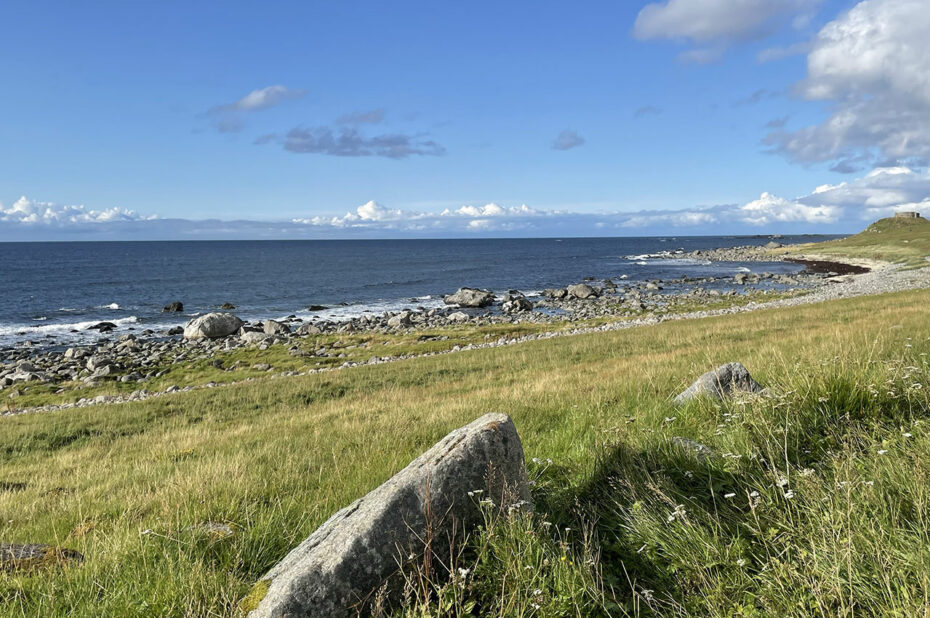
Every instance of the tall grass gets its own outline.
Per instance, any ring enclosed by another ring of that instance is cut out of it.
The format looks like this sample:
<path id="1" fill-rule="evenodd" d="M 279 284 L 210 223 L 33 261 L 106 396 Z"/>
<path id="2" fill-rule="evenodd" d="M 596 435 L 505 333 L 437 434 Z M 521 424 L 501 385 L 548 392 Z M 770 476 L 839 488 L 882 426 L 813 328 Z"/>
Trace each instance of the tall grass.
<path id="1" fill-rule="evenodd" d="M 456 582 L 420 581 L 412 588 L 406 615 L 588 616 L 597 615 L 913 615 L 926 609 L 928 440 L 925 434 L 927 365 L 930 292 L 912 292 L 542 341 L 322 374 L 195 391 L 133 404 L 0 418 L 0 482 L 27 484 L 22 491 L 0 490 L 0 542 L 41 542 L 82 551 L 84 564 L 31 572 L 0 573 L 0 616 L 236 616 L 240 601 L 265 571 L 335 511 L 377 486 L 448 432 L 491 410 L 514 417 L 536 485 L 537 514 L 490 522 L 455 560 Z M 758 400 L 674 407 L 669 399 L 699 374 L 731 359 L 743 362 L 774 394 Z M 676 435 L 696 439 L 718 454 L 702 460 L 671 442 Z M 208 522 L 231 524 L 234 535 L 216 535 Z"/>

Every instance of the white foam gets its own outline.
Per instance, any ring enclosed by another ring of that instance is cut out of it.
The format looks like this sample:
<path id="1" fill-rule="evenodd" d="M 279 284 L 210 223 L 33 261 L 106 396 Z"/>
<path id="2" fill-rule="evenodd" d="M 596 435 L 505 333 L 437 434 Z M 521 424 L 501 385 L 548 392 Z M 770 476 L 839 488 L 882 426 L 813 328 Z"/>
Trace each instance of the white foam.
<path id="1" fill-rule="evenodd" d="M 104 309 L 117 310 L 121 307 L 116 303 L 115 302 L 107 305 L 98 306 L 97 308 L 100 309 Z"/>
<path id="2" fill-rule="evenodd" d="M 50 335 L 61 336 L 65 335 L 74 338 L 78 334 L 70 332 L 73 330 L 80 331 L 81 336 L 96 335 L 95 331 L 86 332 L 88 328 L 100 322 L 100 320 L 86 321 L 37 325 L 29 324 L 0 324 L 0 339 L 6 339 L 11 338 L 16 340 L 43 337 Z M 131 316 L 108 321 L 118 328 L 137 323 L 139 319 L 135 316 Z"/>

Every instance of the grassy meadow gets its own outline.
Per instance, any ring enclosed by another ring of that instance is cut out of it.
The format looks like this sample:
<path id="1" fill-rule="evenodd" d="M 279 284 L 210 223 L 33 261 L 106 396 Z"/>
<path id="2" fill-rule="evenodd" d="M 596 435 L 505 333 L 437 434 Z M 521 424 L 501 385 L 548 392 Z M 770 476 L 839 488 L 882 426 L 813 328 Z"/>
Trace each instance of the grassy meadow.
<path id="1" fill-rule="evenodd" d="M 256 579 L 335 511 L 374 488 L 451 430 L 491 410 L 512 415 L 522 438 L 537 501 L 537 514 L 489 523 L 452 565 L 453 582 L 411 580 L 408 605 L 395 616 L 916 616 L 930 613 L 930 478 L 930 340 L 929 291 L 916 291 L 554 339 L 327 373 L 200 390 L 135 403 L 0 418 L 0 541 L 53 544 L 83 552 L 84 564 L 0 573 L 0 616 L 237 616 Z M 676 408 L 669 400 L 700 374 L 726 361 L 741 361 L 772 396 L 722 404 L 699 402 Z M 680 435 L 712 448 L 716 455 L 702 459 L 671 442 Z M 210 524 L 228 524 L 233 534 L 218 533 Z"/>
<path id="2" fill-rule="evenodd" d="M 839 258 L 856 258 L 889 262 L 912 268 L 927 266 L 926 256 L 930 256 L 930 221 L 923 218 L 885 218 L 874 223 L 858 234 L 848 237 L 825 242 L 805 245 L 795 245 L 777 250 L 781 253 L 802 253 L 809 251 L 820 255 Z"/>

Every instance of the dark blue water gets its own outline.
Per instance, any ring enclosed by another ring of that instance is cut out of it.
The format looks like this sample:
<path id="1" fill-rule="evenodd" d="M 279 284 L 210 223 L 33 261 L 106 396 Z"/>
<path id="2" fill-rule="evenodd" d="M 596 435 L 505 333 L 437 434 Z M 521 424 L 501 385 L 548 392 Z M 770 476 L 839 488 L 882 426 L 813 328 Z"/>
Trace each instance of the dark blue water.
<path id="1" fill-rule="evenodd" d="M 114 322 L 123 330 L 182 324 L 197 314 L 215 310 L 226 301 L 236 306 L 235 313 L 248 320 L 291 315 L 337 318 L 414 306 L 440 306 L 442 296 L 464 285 L 495 290 L 519 289 L 528 292 L 569 284 L 590 276 L 599 279 L 626 275 L 630 281 L 687 276 L 726 276 L 742 271 L 794 272 L 797 268 L 789 264 L 715 263 L 678 259 L 673 256 L 640 257 L 661 252 L 766 243 L 770 238 L 694 237 L 676 238 L 530 239 L 291 241 L 0 243 L 0 346 L 26 340 L 68 342 L 97 335 L 85 327 L 102 320 Z M 163 305 L 176 300 L 184 303 L 185 314 L 161 313 Z M 325 305 L 330 309 L 312 314 L 305 310 L 310 304 Z M 782 238 L 783 243 L 812 241 L 812 237 Z"/>

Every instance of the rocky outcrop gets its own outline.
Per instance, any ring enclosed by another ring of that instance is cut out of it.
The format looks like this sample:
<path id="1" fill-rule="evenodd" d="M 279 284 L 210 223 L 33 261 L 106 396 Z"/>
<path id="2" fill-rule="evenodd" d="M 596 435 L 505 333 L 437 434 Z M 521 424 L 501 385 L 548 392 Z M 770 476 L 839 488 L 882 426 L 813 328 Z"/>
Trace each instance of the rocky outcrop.
<path id="1" fill-rule="evenodd" d="M 333 516 L 265 575 L 256 587 L 250 618 L 301 616 L 328 618 L 367 615 L 375 594 L 383 590 L 389 603 L 397 601 L 402 581 L 400 570 L 422 565 L 425 555 L 432 551 L 434 568 L 447 562 L 451 545 L 459 542 L 483 520 L 479 500 L 493 500 L 495 512 L 509 506 L 529 506 L 530 496 L 520 439 L 510 418 L 502 414 L 489 414 L 451 433 L 381 486 Z"/>
<path id="2" fill-rule="evenodd" d="M 733 362 L 720 366 L 716 370 L 705 373 L 701 376 L 687 389 L 675 397 L 675 403 L 683 403 L 697 397 L 707 396 L 718 400 L 722 400 L 731 396 L 736 392 L 757 393 L 762 391 L 763 387 L 753 380 L 747 369 L 741 364 L 737 362 Z"/>
<path id="3" fill-rule="evenodd" d="M 489 291 L 471 288 L 461 288 L 456 292 L 443 298 L 446 305 L 457 305 L 463 307 L 485 307 L 491 305 L 495 299 L 494 294 Z"/>
<path id="4" fill-rule="evenodd" d="M 184 339 L 212 339 L 225 337 L 235 333 L 243 326 L 243 321 L 233 314 L 225 313 L 209 313 L 191 320 L 185 327 L 183 333 Z"/>
<path id="5" fill-rule="evenodd" d="M 183 312 L 183 303 L 179 301 L 175 301 L 163 307 L 162 312 Z"/>

